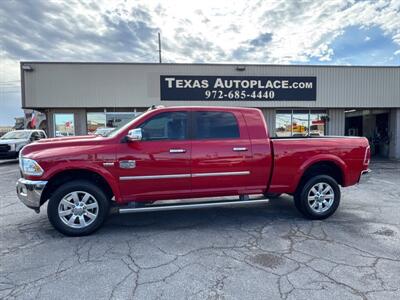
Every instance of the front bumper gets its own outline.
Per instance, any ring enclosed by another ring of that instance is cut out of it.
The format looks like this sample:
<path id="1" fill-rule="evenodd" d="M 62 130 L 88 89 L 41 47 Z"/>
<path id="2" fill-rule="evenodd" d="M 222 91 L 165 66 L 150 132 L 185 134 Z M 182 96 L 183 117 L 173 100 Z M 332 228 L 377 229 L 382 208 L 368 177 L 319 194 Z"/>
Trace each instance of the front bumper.
<path id="1" fill-rule="evenodd" d="M 21 201 L 23 203 L 28 207 L 35 210 L 37 212 L 39 212 L 42 193 L 48 181 L 35 181 L 27 180 L 21 177 L 16 184 L 16 188 L 18 197 Z"/>
<path id="2" fill-rule="evenodd" d="M 372 170 L 369 169 L 365 170 L 361 171 L 361 173 L 360 175 L 359 182 L 357 183 L 362 184 L 368 182 L 370 177 L 371 171 Z"/>
<path id="3" fill-rule="evenodd" d="M 18 157 L 18 152 L 14 151 L 9 151 L 7 152 L 0 152 L 0 159 L 13 159 Z"/>

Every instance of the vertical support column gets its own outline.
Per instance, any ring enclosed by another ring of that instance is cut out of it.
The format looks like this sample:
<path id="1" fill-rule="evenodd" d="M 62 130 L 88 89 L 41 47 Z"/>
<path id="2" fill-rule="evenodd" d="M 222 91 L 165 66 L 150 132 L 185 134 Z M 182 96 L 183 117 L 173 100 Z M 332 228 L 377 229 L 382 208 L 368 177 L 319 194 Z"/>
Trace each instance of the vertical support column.
<path id="1" fill-rule="evenodd" d="M 269 108 L 263 108 L 262 111 L 268 127 L 270 137 L 274 137 L 275 136 L 276 118 L 276 113 L 275 109 Z"/>
<path id="2" fill-rule="evenodd" d="M 87 123 L 86 110 L 84 109 L 78 109 L 73 111 L 74 115 L 75 127 L 75 134 L 78 135 L 87 135 Z"/>
<path id="3" fill-rule="evenodd" d="M 329 120 L 328 125 L 328 129 L 327 131 L 328 135 L 337 135 L 341 136 L 345 134 L 345 116 L 344 109 L 329 109 L 328 112 Z"/>
<path id="4" fill-rule="evenodd" d="M 54 111 L 50 109 L 49 109 L 46 114 L 47 122 L 47 131 L 48 137 L 55 137 L 54 128 Z"/>
<path id="5" fill-rule="evenodd" d="M 389 151 L 389 158 L 400 159 L 400 108 L 393 108 L 395 109 L 391 109 L 389 117 L 389 134 L 390 138 Z"/>

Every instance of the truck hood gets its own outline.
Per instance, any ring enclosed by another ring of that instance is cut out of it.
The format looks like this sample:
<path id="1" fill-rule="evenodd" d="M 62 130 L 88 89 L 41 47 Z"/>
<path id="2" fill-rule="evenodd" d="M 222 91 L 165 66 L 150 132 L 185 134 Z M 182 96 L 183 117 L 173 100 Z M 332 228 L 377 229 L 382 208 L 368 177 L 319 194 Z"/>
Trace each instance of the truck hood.
<path id="1" fill-rule="evenodd" d="M 46 139 L 40 140 L 30 144 L 26 145 L 22 150 L 22 156 L 33 159 L 38 160 L 44 160 L 56 157 L 61 157 L 68 160 L 74 157 L 79 156 L 85 153 L 96 151 L 98 147 L 102 147 L 102 145 L 107 144 L 111 142 L 110 138 L 106 138 L 101 136 L 77 136 L 73 137 L 66 137 Z"/>
<path id="2" fill-rule="evenodd" d="M 26 143 L 29 141 L 25 139 L 0 139 L 0 144 L 15 144 Z"/>
<path id="3" fill-rule="evenodd" d="M 97 135 L 87 135 L 83 136 L 79 136 L 63 137 L 59 137 L 44 139 L 39 140 L 38 143 L 47 143 L 58 142 L 63 141 L 61 142 L 70 141 L 78 140 L 79 141 L 91 139 L 98 137 Z"/>

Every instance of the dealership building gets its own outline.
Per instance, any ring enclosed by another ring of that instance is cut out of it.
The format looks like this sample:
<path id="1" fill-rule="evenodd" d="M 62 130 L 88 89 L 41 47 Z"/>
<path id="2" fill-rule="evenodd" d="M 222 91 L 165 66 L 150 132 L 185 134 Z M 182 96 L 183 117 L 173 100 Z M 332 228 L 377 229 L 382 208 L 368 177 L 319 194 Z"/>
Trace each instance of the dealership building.
<path id="1" fill-rule="evenodd" d="M 269 128 L 271 136 L 289 137 L 337 135 L 364 136 L 369 139 L 373 155 L 400 159 L 400 67 L 281 65 L 215 64 L 102 63 L 21 62 L 22 107 L 27 110 L 33 110 L 45 117 L 43 121 L 36 124 L 47 131 L 49 136 L 81 135 L 94 133 L 105 128 L 116 127 L 129 121 L 153 105 L 176 106 L 186 105 L 195 106 L 236 106 L 261 108 Z"/>

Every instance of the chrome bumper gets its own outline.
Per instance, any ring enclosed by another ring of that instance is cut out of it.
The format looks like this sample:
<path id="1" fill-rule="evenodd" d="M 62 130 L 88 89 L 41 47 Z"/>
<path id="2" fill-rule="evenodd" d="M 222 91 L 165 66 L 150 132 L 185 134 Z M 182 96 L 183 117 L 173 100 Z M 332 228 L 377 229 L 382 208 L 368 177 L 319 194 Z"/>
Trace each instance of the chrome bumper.
<path id="1" fill-rule="evenodd" d="M 363 170 L 360 175 L 359 182 L 357 183 L 362 184 L 368 182 L 370 177 L 371 170 L 369 169 L 365 170 Z"/>
<path id="2" fill-rule="evenodd" d="M 16 184 L 16 188 L 18 197 L 21 201 L 23 203 L 28 207 L 35 210 L 37 212 L 39 212 L 40 206 L 40 202 L 42 193 L 48 181 L 35 181 L 27 180 L 21 177 Z"/>

